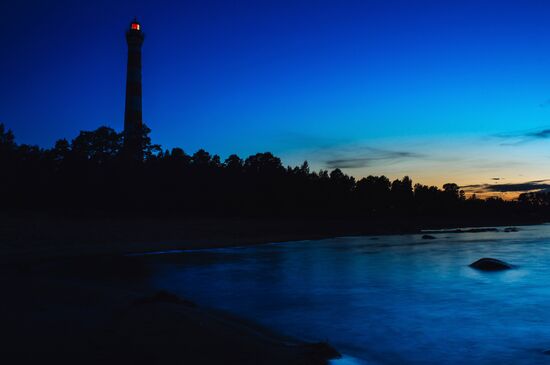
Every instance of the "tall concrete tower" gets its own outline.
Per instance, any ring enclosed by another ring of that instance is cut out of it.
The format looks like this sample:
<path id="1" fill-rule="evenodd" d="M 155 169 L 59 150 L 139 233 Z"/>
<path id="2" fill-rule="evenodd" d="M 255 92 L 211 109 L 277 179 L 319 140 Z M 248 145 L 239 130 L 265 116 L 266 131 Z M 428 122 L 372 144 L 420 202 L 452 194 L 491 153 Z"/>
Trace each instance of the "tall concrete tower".
<path id="1" fill-rule="evenodd" d="M 128 46 L 127 78 L 126 83 L 126 96 L 124 122 L 124 153 L 127 158 L 138 161 L 143 160 L 142 131 L 142 94 L 141 71 L 141 49 L 144 39 L 144 35 L 139 24 L 135 18 L 130 24 L 130 28 L 126 31 L 126 38 Z"/>

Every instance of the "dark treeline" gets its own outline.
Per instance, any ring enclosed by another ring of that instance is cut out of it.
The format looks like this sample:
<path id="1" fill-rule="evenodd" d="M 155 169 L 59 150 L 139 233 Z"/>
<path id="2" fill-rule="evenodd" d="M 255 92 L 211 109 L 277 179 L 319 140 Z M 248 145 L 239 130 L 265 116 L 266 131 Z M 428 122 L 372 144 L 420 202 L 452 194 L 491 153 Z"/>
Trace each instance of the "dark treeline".
<path id="1" fill-rule="evenodd" d="M 244 159 L 233 154 L 223 161 L 216 155 L 211 155 L 202 149 L 190 155 L 180 148 L 163 151 L 160 146 L 152 144 L 146 129 L 143 136 L 144 162 L 130 163 L 123 158 L 123 135 L 106 126 L 90 132 L 83 131 L 70 142 L 64 139 L 57 141 L 52 149 L 47 149 L 16 143 L 13 133 L 0 124 L 0 160 L 2 203 L 4 209 L 55 211 L 64 213 L 79 212 L 99 212 L 211 217 L 249 217 L 364 218 L 374 220 L 439 222 L 443 224 L 455 220 L 462 222 L 507 222 L 544 220 L 550 204 L 550 195 L 543 193 L 523 194 L 517 201 L 507 201 L 497 198 L 484 199 L 467 198 L 455 183 L 447 183 L 441 188 L 413 183 L 408 177 L 391 181 L 386 176 L 370 176 L 357 180 L 338 169 L 311 171 L 307 162 L 295 167 L 284 167 L 280 159 L 268 152 L 252 155 Z"/>

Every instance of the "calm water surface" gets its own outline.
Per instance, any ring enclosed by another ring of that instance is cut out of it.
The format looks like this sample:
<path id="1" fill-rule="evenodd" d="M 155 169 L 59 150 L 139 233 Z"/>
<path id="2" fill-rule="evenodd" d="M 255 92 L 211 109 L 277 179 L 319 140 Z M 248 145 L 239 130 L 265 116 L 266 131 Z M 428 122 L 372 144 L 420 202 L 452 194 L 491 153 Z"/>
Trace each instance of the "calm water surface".
<path id="1" fill-rule="evenodd" d="M 438 233 L 435 240 L 423 240 L 420 235 L 356 237 L 294 242 L 239 248 L 211 250 L 167 254 L 157 261 L 153 284 L 157 287 L 178 293 L 203 305 L 225 310 L 260 323 L 281 333 L 313 341 L 327 340 L 341 352 L 350 355 L 366 364 L 550 364 L 550 355 L 543 355 L 543 351 L 550 348 L 550 225 L 520 227 L 520 232 Z M 482 257 L 494 257 L 519 266 L 515 269 L 496 273 L 479 272 L 466 265 Z"/>

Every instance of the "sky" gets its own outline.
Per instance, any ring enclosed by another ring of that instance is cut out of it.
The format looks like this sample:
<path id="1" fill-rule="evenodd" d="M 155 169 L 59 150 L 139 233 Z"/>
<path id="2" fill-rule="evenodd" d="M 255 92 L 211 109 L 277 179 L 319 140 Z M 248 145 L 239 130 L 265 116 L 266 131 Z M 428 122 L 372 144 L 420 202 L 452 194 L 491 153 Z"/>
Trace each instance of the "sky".
<path id="1" fill-rule="evenodd" d="M 550 2 L 529 0 L 513 1 L 421 1 L 374 0 L 352 1 L 228 1 L 141 1 L 53 1 L 7 0 L 0 3 L 0 122 L 12 129 L 18 142 L 51 147 L 58 138 L 73 139 L 81 130 L 92 130 L 104 124 L 120 131 L 123 125 L 126 55 L 125 30 L 136 15 L 146 36 L 143 48 L 143 120 L 152 130 L 151 138 L 165 148 L 181 147 L 190 155 L 201 147 L 224 158 L 233 152 L 243 157 L 258 152 L 271 151 L 293 166 L 307 159 L 314 170 L 339 168 L 358 178 L 369 175 L 385 175 L 393 179 L 408 175 L 416 182 L 432 185 L 455 182 L 469 192 L 514 197 L 518 192 L 550 188 L 550 103 Z"/>

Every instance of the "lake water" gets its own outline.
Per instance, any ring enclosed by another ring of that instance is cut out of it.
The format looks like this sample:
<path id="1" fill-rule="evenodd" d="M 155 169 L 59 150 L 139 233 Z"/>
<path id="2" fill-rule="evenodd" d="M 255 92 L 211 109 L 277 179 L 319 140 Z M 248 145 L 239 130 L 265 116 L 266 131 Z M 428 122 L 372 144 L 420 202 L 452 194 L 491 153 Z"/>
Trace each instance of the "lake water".
<path id="1" fill-rule="evenodd" d="M 354 358 L 360 364 L 550 364 L 550 356 L 542 353 L 550 347 L 550 225 L 519 227 L 520 232 L 436 233 L 436 240 L 423 240 L 420 234 L 370 237 L 354 237 L 283 243 L 241 248 L 209 250 L 166 254 L 174 257 L 168 260 L 160 260 L 152 283 L 157 287 L 178 293 L 202 305 L 224 310 L 254 321 L 284 334 L 312 341 L 327 341 L 341 352 Z M 494 257 L 518 266 L 514 269 L 502 272 L 481 272 L 467 266 L 481 257 Z"/>

